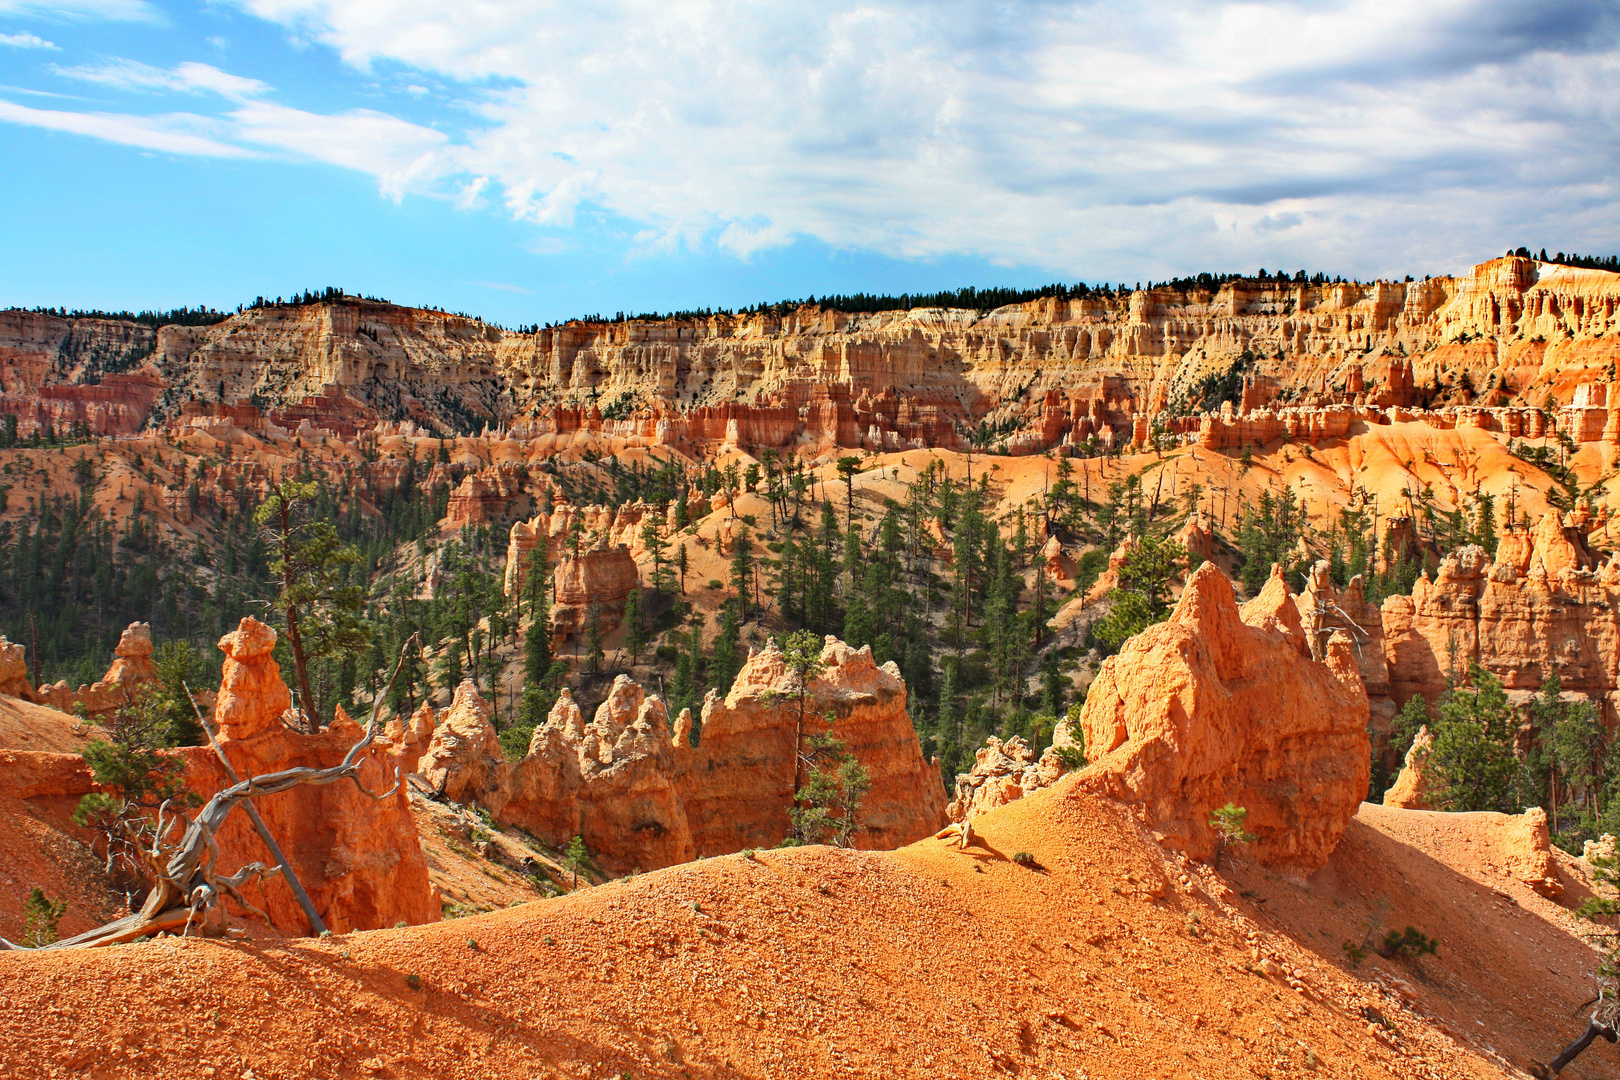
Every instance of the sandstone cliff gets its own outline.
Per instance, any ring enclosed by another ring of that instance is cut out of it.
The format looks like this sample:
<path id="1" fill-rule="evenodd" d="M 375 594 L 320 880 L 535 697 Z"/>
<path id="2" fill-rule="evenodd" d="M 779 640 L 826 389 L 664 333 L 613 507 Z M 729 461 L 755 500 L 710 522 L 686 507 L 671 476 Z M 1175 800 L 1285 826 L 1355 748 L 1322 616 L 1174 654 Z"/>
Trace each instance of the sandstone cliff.
<path id="1" fill-rule="evenodd" d="M 1409 596 L 1391 596 L 1382 604 L 1381 623 L 1390 693 L 1397 706 L 1418 693 L 1433 702 L 1442 693 L 1449 673 L 1463 674 L 1472 660 L 1499 677 L 1515 702 L 1526 700 L 1556 668 L 1566 691 L 1584 695 L 1600 707 L 1608 723 L 1616 722 L 1617 667 L 1620 663 L 1620 566 L 1612 560 L 1595 570 L 1577 529 L 1567 528 L 1555 511 L 1531 535 L 1511 534 L 1502 540 L 1495 563 L 1477 546 L 1464 547 L 1443 559 L 1433 580 L 1422 576 Z"/>
<path id="2" fill-rule="evenodd" d="M 330 429 L 407 419 L 464 431 L 525 417 L 536 429 L 560 433 L 605 423 L 595 403 L 621 401 L 639 407 L 638 419 L 605 422 L 618 436 L 672 444 L 688 439 L 734 445 L 783 445 L 796 439 L 883 448 L 952 445 L 960 419 L 1016 420 L 1018 445 L 1051 445 L 1065 438 L 1136 439 L 1142 420 L 1248 350 L 1256 359 L 1244 405 L 1259 408 L 1281 393 L 1298 402 L 1408 405 L 1443 372 L 1466 372 L 1471 386 L 1507 387 L 1510 399 L 1539 406 L 1548 393 L 1571 405 L 1578 384 L 1601 377 L 1611 359 L 1620 276 L 1507 257 L 1480 264 L 1466 275 L 1415 282 L 1330 283 L 1235 281 L 1213 292 L 1162 288 L 1033 301 L 985 312 L 936 309 L 850 314 L 803 306 L 792 311 L 614 323 L 573 322 L 528 333 L 513 333 L 466 317 L 345 297 L 341 301 L 251 309 L 210 327 L 148 326 L 14 311 L 0 313 L 0 394 L 16 396 L 27 426 L 51 389 L 99 390 L 92 381 L 137 365 L 147 390 L 118 389 L 106 419 L 85 403 L 95 430 L 124 430 L 150 406 L 171 414 L 188 398 L 265 401 L 278 424 Z"/>

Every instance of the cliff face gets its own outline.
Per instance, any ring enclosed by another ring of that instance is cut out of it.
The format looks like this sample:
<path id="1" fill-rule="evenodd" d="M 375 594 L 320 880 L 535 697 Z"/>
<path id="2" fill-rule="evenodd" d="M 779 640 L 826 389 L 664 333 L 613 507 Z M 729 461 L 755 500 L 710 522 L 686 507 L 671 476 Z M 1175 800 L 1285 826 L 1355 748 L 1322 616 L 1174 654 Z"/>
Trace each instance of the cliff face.
<path id="1" fill-rule="evenodd" d="M 1608 723 L 1614 724 L 1620 652 L 1620 567 L 1613 559 L 1595 569 L 1578 528 L 1565 525 L 1563 516 L 1553 511 L 1532 534 L 1518 531 L 1502 538 L 1495 563 L 1479 547 L 1464 547 L 1442 561 L 1433 581 L 1421 577 L 1410 596 L 1389 597 L 1382 606 L 1381 623 L 1393 702 L 1399 705 L 1417 693 L 1434 702 L 1443 691 L 1448 673 L 1464 674 L 1472 660 L 1500 678 L 1513 700 L 1527 700 L 1556 669 L 1566 691 L 1581 694 L 1600 706 Z"/>
<path id="2" fill-rule="evenodd" d="M 409 419 L 462 430 L 528 415 L 562 431 L 591 417 L 553 413 L 555 404 L 626 401 L 644 410 L 646 437 L 657 438 L 658 406 L 688 410 L 677 423 L 692 438 L 778 446 L 803 431 L 846 446 L 872 439 L 935 446 L 952 440 L 952 423 L 964 418 L 1017 419 L 1049 441 L 1065 427 L 1081 437 L 1157 409 L 1249 349 L 1254 353 L 1252 406 L 1282 392 L 1402 404 L 1442 368 L 1466 370 L 1474 387 L 1505 386 L 1508 398 L 1540 405 L 1549 391 L 1566 403 L 1580 383 L 1603 377 L 1616 355 L 1614 335 L 1620 276 L 1507 257 L 1478 265 L 1468 276 L 1423 281 L 1326 284 L 1239 281 L 1213 292 L 1155 289 L 1070 300 L 1039 300 L 986 312 L 936 309 L 854 314 L 804 307 L 789 312 L 616 323 L 574 323 L 518 334 L 462 316 L 359 300 L 253 309 L 211 326 L 150 328 L 117 320 L 75 319 L 15 311 L 0 313 L 0 394 L 35 403 L 49 387 L 87 386 L 106 373 L 141 368 L 160 410 L 170 414 L 188 400 L 263 401 L 287 425 Z"/>
<path id="3" fill-rule="evenodd" d="M 724 700 L 711 692 L 703 707 L 699 746 L 683 746 L 681 725 L 677 723 L 676 749 L 699 858 L 749 846 L 774 846 L 788 831 L 787 809 L 793 792 L 796 709 L 790 696 L 792 680 L 773 642 L 751 656 Z M 872 783 L 860 816 L 865 828 L 855 837 L 858 847 L 891 848 L 916 840 L 945 824 L 945 800 L 937 769 L 925 761 L 906 709 L 906 686 L 893 662 L 877 667 L 868 648 L 857 650 L 829 636 L 821 656 L 823 670 L 809 682 L 805 726 L 806 735 L 827 729 L 821 718 L 832 715 L 831 731 L 868 770 Z"/>

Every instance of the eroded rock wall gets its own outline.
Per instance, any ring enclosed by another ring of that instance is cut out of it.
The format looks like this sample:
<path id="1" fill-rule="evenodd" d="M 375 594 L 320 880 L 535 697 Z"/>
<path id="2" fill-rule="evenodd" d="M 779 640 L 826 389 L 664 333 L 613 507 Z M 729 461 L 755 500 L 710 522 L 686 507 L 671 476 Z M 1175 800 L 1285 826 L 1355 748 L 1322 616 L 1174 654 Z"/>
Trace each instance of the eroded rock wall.
<path id="1" fill-rule="evenodd" d="M 1302 403 L 1404 406 L 1443 369 L 1467 371 L 1473 386 L 1512 386 L 1520 404 L 1540 405 L 1548 393 L 1570 406 L 1579 383 L 1601 379 L 1613 357 L 1620 276 L 1506 257 L 1477 265 L 1466 275 L 1413 282 L 1330 283 L 1234 281 L 1215 291 L 1152 289 L 1033 301 L 982 312 L 949 308 L 846 314 L 815 307 L 703 318 L 567 324 L 515 333 L 464 316 L 362 300 L 259 306 L 207 327 L 162 326 L 11 311 L 0 313 L 0 396 L 34 417 L 55 386 L 90 391 L 83 405 L 96 428 L 127 429 L 125 413 L 101 419 L 88 400 L 103 392 L 119 400 L 104 408 L 177 408 L 184 400 L 263 401 L 279 424 L 333 429 L 403 418 L 441 430 L 520 420 L 557 434 L 592 425 L 628 442 L 781 446 L 799 440 L 881 448 L 954 445 L 961 419 L 1017 420 L 1016 450 L 1088 438 L 1137 439 L 1150 415 L 1248 350 L 1256 357 L 1244 409 L 1261 409 L 1284 390 Z M 1351 418 L 1322 412 L 1264 422 L 1329 436 Z M 143 407 L 135 384 L 104 392 L 92 383 L 104 376 L 153 380 Z M 596 402 L 632 405 L 633 418 L 604 421 Z M 1602 408 L 1560 420 L 1602 432 Z"/>
<path id="2" fill-rule="evenodd" d="M 498 817 L 557 847 L 580 835 L 599 865 L 613 873 L 653 869 L 701 857 L 775 845 L 787 835 L 795 781 L 795 750 L 799 711 L 792 677 L 774 644 L 751 655 L 725 699 L 711 693 L 703 707 L 699 744 L 691 745 L 693 718 L 685 712 L 672 723 L 661 700 L 622 675 L 588 723 L 567 691 L 532 737 L 526 757 L 513 765 L 501 760 L 487 705 L 473 703 L 477 692 L 465 683 L 422 759 L 423 776 L 449 798 L 480 803 Z M 804 711 L 806 736 L 830 730 L 871 775 L 855 841 L 862 848 L 895 848 L 930 834 L 945 822 L 945 800 L 936 765 L 925 760 L 906 709 L 906 686 L 892 663 L 877 667 L 868 649 L 855 650 L 829 637 L 821 655 L 823 670 L 808 683 Z"/>
<path id="3" fill-rule="evenodd" d="M 1409 595 L 1385 599 L 1380 618 L 1391 700 L 1397 706 L 1419 693 L 1432 703 L 1442 694 L 1450 673 L 1462 676 L 1473 661 L 1500 678 L 1514 701 L 1527 699 L 1555 669 L 1566 691 L 1578 693 L 1598 705 L 1611 725 L 1617 721 L 1616 698 L 1620 668 L 1620 565 L 1611 560 L 1595 570 L 1579 529 L 1553 511 L 1533 533 L 1513 532 L 1501 540 L 1495 562 L 1478 546 L 1463 547 L 1442 560 L 1432 581 L 1424 574 Z"/>

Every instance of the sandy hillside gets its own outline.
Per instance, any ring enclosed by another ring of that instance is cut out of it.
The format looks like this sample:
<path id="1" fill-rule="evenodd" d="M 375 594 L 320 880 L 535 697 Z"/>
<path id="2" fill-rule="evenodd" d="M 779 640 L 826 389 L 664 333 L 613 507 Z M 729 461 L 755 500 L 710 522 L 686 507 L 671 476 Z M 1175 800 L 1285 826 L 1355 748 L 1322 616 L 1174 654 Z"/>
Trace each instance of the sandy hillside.
<path id="1" fill-rule="evenodd" d="M 711 859 L 501 911 L 424 927 L 353 934 L 325 941 L 155 942 L 101 951 L 0 959 L 0 1072 L 9 1077 L 107 1076 L 666 1077 L 1455 1077 L 1511 1075 L 1527 1054 L 1550 1054 L 1576 1024 L 1567 1013 L 1582 998 L 1585 947 L 1565 931 L 1563 909 L 1498 895 L 1409 841 L 1453 846 L 1429 815 L 1366 808 L 1328 868 L 1300 886 L 1235 863 L 1230 886 L 1206 870 L 1168 857 L 1123 810 L 1059 786 L 979 818 L 986 845 L 964 852 L 932 839 L 889 854 L 813 849 Z M 1385 923 L 1417 922 L 1442 939 L 1440 955 L 1421 966 L 1375 958 L 1349 971 L 1339 943 L 1365 924 L 1362 893 L 1388 895 Z M 1603 1044 L 1565 1076 L 1607 1076 L 1620 1059 Z"/>

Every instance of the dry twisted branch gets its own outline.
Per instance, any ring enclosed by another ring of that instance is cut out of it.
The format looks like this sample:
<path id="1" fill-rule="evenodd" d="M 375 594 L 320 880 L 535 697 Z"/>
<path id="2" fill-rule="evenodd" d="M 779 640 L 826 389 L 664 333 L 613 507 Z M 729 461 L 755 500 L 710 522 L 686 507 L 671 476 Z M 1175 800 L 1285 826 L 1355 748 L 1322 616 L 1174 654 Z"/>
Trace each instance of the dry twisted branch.
<path id="1" fill-rule="evenodd" d="M 256 914 L 263 914 L 244 901 L 237 890 L 249 877 L 276 872 L 255 862 L 224 878 L 213 872 L 219 853 L 214 837 L 233 811 L 250 800 L 301 786 L 322 786 L 351 779 L 359 791 L 374 799 L 386 799 L 400 788 L 400 771 L 396 765 L 393 785 L 383 793 L 369 792 L 358 779 L 364 753 L 374 741 L 382 707 L 411 645 L 419 645 L 419 635 L 414 635 L 405 644 L 387 687 L 376 698 L 363 737 L 349 749 L 341 765 L 323 769 L 298 767 L 242 780 L 216 793 L 188 824 L 179 842 L 171 848 L 164 837 L 184 818 L 165 819 L 172 799 L 160 807 L 149 856 L 158 880 L 138 912 L 71 938 L 40 947 L 47 950 L 96 947 L 123 943 L 162 932 L 187 931 L 199 918 L 223 921 L 218 907 L 222 891 Z M 34 951 L 10 942 L 0 937 L 0 950 Z"/>

